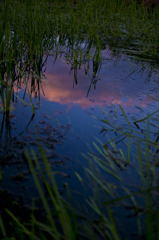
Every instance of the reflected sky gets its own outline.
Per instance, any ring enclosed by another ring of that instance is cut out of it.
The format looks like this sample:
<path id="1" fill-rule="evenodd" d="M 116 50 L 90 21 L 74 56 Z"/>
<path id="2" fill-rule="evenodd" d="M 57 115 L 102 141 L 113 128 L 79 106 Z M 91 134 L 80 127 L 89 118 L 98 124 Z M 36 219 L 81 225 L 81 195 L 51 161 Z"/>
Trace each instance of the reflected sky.
<path id="1" fill-rule="evenodd" d="M 42 84 L 45 95 L 43 98 L 49 101 L 54 102 L 61 104 L 67 105 L 68 111 L 73 105 L 78 104 L 81 108 L 86 109 L 98 105 L 111 106 L 115 104 L 121 105 L 125 107 L 132 107 L 136 106 L 144 108 L 149 104 L 154 101 L 151 96 L 156 96 L 159 90 L 158 81 L 158 76 L 154 75 L 148 80 L 148 74 L 146 70 L 143 72 L 139 71 L 140 67 L 132 63 L 130 64 L 128 60 L 124 59 L 120 60 L 116 65 L 114 59 L 108 59 L 103 62 L 99 73 L 96 78 L 92 80 L 93 73 L 91 65 L 87 75 L 86 76 L 83 69 L 78 69 L 77 74 L 77 84 L 74 83 L 74 75 L 73 71 L 74 70 L 70 71 L 70 66 L 65 63 L 63 59 L 58 59 L 53 67 L 53 57 L 49 57 L 47 63 L 47 69 L 45 73 L 47 80 L 43 78 Z"/>
<path id="2" fill-rule="evenodd" d="M 75 176 L 74 171 L 76 171 L 84 177 L 83 169 L 89 164 L 82 154 L 87 154 L 90 150 L 89 146 L 95 150 L 92 145 L 98 139 L 104 144 L 118 135 L 114 130 L 118 124 L 123 130 L 128 128 L 128 124 L 119 106 L 122 106 L 133 128 L 141 134 L 146 127 L 142 122 L 134 126 L 134 119 L 138 120 L 154 112 L 158 109 L 158 101 L 151 97 L 157 98 L 159 90 L 158 82 L 159 76 L 155 71 L 149 78 L 149 70 L 141 71 L 141 65 L 133 62 L 123 57 L 118 61 L 109 54 L 103 51 L 103 59 L 100 70 L 93 74 L 93 61 L 90 61 L 90 66 L 86 76 L 84 66 L 77 70 L 77 80 L 74 79 L 74 69 L 71 70 L 70 64 L 67 64 L 64 58 L 58 56 L 54 64 L 54 56 L 48 57 L 45 72 L 46 78 L 43 78 L 40 87 L 41 96 L 36 98 L 31 99 L 35 107 L 35 117 L 32 116 L 32 109 L 29 96 L 25 91 L 25 86 L 21 89 L 14 90 L 19 96 L 13 103 L 11 114 L 5 123 L 4 115 L 0 113 L 1 135 L 1 143 L 7 139 L 6 147 L 0 146 L 1 154 L 6 155 L 6 152 L 14 151 L 15 159 L 15 163 L 20 157 L 25 147 L 30 148 L 34 148 L 37 154 L 36 138 L 35 129 L 38 129 L 40 137 L 48 155 L 55 153 L 56 157 L 50 158 L 53 170 L 63 171 L 72 177 L 68 180 L 71 189 L 78 189 L 79 183 Z M 3 175 L 2 187 L 10 190 L 14 190 L 17 195 L 22 194 L 26 202 L 29 201 L 29 197 L 34 195 L 34 188 L 30 178 L 24 182 L 18 181 L 18 192 L 17 189 L 17 184 L 11 179 L 19 174 L 19 169 L 28 170 L 22 159 L 17 163 L 3 168 Z M 125 178 L 127 183 L 138 185 L 139 178 L 136 172 L 129 168 L 128 172 L 122 172 L 123 178 Z M 152 132 L 151 135 L 153 140 L 158 141 L 158 115 L 156 115 L 156 123 L 151 127 Z M 122 137 L 117 139 L 117 147 L 121 148 L 126 157 L 127 155 L 127 149 Z M 106 119 L 113 125 L 109 126 L 95 118 Z M 64 179 L 60 176 L 58 180 L 59 184 L 63 185 Z M 109 116 L 100 110 L 98 106 L 102 106 L 105 111 L 109 113 Z M 133 154 L 136 152 L 135 147 L 132 143 L 131 148 Z M 132 165 L 136 166 L 136 158 L 132 158 Z M 106 133 L 101 131 L 105 127 Z M 22 100 L 28 104 L 26 106 Z M 30 182 L 28 191 L 28 181 Z"/>

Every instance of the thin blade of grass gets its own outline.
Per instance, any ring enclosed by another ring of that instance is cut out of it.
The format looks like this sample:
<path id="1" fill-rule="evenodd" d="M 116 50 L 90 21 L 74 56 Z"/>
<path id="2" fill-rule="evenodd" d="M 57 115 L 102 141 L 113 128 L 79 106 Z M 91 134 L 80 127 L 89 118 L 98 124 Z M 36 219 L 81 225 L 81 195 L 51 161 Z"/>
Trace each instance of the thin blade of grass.
<path id="1" fill-rule="evenodd" d="M 132 127 L 123 109 L 121 105 L 119 105 L 120 108 L 129 126 L 132 131 Z"/>
<path id="2" fill-rule="evenodd" d="M 138 123 L 144 121 L 148 119 L 152 116 L 158 112 L 159 112 L 159 110 L 156 111 L 151 114 L 148 114 L 146 117 L 136 121 L 133 123 Z"/>
<path id="3" fill-rule="evenodd" d="M 35 170 L 31 159 L 29 154 L 27 150 L 26 149 L 25 154 L 26 155 L 28 162 L 29 166 L 35 182 L 37 188 L 39 193 L 45 209 L 49 220 L 52 227 L 53 232 L 56 239 L 59 240 L 60 240 L 60 234 L 59 234 L 57 229 L 53 218 L 51 212 L 51 210 L 47 202 L 46 198 L 44 194 L 43 189 L 37 175 Z"/>
<path id="4" fill-rule="evenodd" d="M 0 217 L 0 227 L 3 237 L 7 238 L 6 230 L 5 229 L 1 216 Z"/>
<path id="5" fill-rule="evenodd" d="M 6 211 L 8 214 L 14 221 L 17 225 L 18 226 L 19 226 L 23 233 L 27 235 L 29 237 L 33 237 L 34 240 L 40 240 L 40 238 L 32 234 L 32 232 L 27 229 L 20 221 L 17 217 L 16 218 L 14 214 L 13 216 L 13 213 L 6 209 Z"/>

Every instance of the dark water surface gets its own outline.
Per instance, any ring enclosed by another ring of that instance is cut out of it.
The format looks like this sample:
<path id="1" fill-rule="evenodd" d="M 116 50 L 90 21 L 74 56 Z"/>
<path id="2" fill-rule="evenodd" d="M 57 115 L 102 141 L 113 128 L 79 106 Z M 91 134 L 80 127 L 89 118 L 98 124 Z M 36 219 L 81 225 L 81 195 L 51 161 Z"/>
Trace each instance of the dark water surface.
<path id="1" fill-rule="evenodd" d="M 95 66 L 92 61 L 87 69 L 82 64 L 80 69 L 75 67 L 71 67 L 63 55 L 58 57 L 54 64 L 55 56 L 49 56 L 43 69 L 45 76 L 40 81 L 40 87 L 36 88 L 36 83 L 32 89 L 32 98 L 35 108 L 35 117 L 33 114 L 29 96 L 25 91 L 25 84 L 23 84 L 21 89 L 14 88 L 14 100 L 11 105 L 11 111 L 9 116 L 5 117 L 2 110 L 0 114 L 1 133 L 0 154 L 2 174 L 1 189 L 5 189 L 17 197 L 21 196 L 25 204 L 30 204 L 32 197 L 36 198 L 38 194 L 36 190 L 29 171 L 24 153 L 25 148 L 29 149 L 33 148 L 39 156 L 37 137 L 40 138 L 46 152 L 48 158 L 52 165 L 53 170 L 64 174 L 57 174 L 57 179 L 60 187 L 63 188 L 63 183 L 68 182 L 71 189 L 80 191 L 79 182 L 75 176 L 74 171 L 78 172 L 85 179 L 83 170 L 88 164 L 87 160 L 82 156 L 82 153 L 86 154 L 90 151 L 88 145 L 93 148 L 92 143 L 98 139 L 104 144 L 110 139 L 116 136 L 114 132 L 102 122 L 98 119 L 108 119 L 113 125 L 117 124 L 123 128 L 129 126 L 119 105 L 121 105 L 134 130 L 141 132 L 145 131 L 146 125 L 144 121 L 135 125 L 134 122 L 145 117 L 149 114 L 156 112 L 153 116 L 151 127 L 151 136 L 154 141 L 158 139 L 158 126 L 157 121 L 158 115 L 158 111 L 159 73 L 157 70 L 151 70 L 149 65 L 145 63 L 138 63 L 125 56 L 118 59 L 112 55 L 110 51 L 102 51 L 102 58 L 103 60 L 101 66 Z M 128 172 L 122 171 L 123 178 L 130 184 L 137 185 L 139 180 L 138 175 L 133 168 L 128 168 Z M 125 154 L 126 147 L 121 139 L 117 144 Z M 27 88 L 31 89 L 31 83 L 29 80 Z M 132 156 L 132 164 L 137 164 Z M 107 132 L 103 129 L 103 128 L 107 128 Z M 109 113 L 111 117 L 107 117 Z M 132 144 L 132 149 L 135 148 Z"/>

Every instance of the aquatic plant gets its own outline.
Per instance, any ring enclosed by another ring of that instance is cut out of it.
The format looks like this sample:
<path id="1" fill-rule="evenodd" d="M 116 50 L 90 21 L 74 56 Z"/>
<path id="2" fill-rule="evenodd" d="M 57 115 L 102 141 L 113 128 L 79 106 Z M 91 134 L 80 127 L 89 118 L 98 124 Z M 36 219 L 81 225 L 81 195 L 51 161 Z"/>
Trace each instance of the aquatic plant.
<path id="1" fill-rule="evenodd" d="M 42 220 L 32 212 L 31 217 L 28 222 L 22 222 L 11 211 L 6 210 L 12 224 L 16 226 L 13 236 L 17 239 L 24 239 L 25 235 L 29 239 L 114 239 L 130 239 L 135 230 L 135 238 L 140 239 L 144 238 L 151 240 L 158 239 L 159 234 L 157 226 L 159 217 L 158 204 L 158 167 L 156 155 L 151 154 L 158 149 L 158 143 L 150 138 L 150 123 L 152 115 L 138 120 L 138 124 L 146 121 L 146 127 L 144 132 L 134 130 L 121 105 L 119 108 L 123 115 L 127 124 L 125 128 L 119 127 L 107 119 L 102 119 L 103 124 L 110 126 L 110 129 L 116 131 L 116 137 L 111 139 L 105 144 L 96 139 L 90 149 L 88 154 L 83 155 L 89 162 L 89 166 L 84 170 L 87 177 L 85 180 L 77 171 L 75 174 L 80 184 L 84 187 L 84 191 L 79 194 L 82 196 L 81 208 L 77 208 L 76 204 L 73 200 L 73 193 L 69 188 L 68 184 L 65 182 L 65 190 L 67 193 L 67 197 L 62 196 L 56 182 L 56 173 L 52 169 L 41 144 L 39 146 L 39 150 L 42 157 L 43 161 L 39 162 L 33 149 L 30 153 L 26 149 L 26 153 L 27 160 L 44 208 L 45 213 L 42 214 Z M 0 223 L 1 230 L 4 240 L 10 237 L 1 218 Z M 122 222 L 128 216 L 132 218 L 133 230 L 125 223 L 126 228 L 122 226 Z M 124 178 L 130 174 L 133 168 L 133 180 L 138 179 L 138 184 L 129 183 L 129 181 Z M 127 148 L 124 152 L 118 145 L 120 138 Z M 117 212 L 122 210 L 122 221 L 119 221 L 120 217 Z M 87 194 L 84 193 L 86 188 L 88 188 Z M 132 150 L 135 147 L 137 151 Z"/>

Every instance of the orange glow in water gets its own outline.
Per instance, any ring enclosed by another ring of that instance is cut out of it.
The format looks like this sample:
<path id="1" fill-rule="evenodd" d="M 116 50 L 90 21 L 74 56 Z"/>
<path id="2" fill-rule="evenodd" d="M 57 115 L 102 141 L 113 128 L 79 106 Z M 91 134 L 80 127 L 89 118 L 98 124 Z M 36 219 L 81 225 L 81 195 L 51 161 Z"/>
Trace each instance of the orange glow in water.
<path id="1" fill-rule="evenodd" d="M 70 109 L 72 104 L 78 104 L 84 109 L 98 105 L 102 105 L 111 106 L 114 104 L 122 105 L 126 107 L 131 107 L 136 106 L 147 107 L 145 106 L 154 100 L 148 96 L 143 94 L 144 88 L 143 81 L 139 81 L 134 83 L 128 79 L 128 73 L 120 71 L 118 75 L 109 70 L 109 62 L 107 68 L 101 69 L 101 73 L 97 81 L 96 86 L 91 83 L 91 76 L 86 76 L 83 70 L 78 70 L 77 75 L 77 84 L 74 84 L 74 76 L 72 71 L 70 75 L 70 67 L 61 61 L 53 68 L 45 73 L 47 80 L 43 78 L 42 85 L 45 94 L 44 98 L 49 101 L 67 105 L 68 105 Z M 90 88 L 89 95 L 88 93 L 89 87 Z M 145 85 L 146 90 L 148 86 Z"/>

